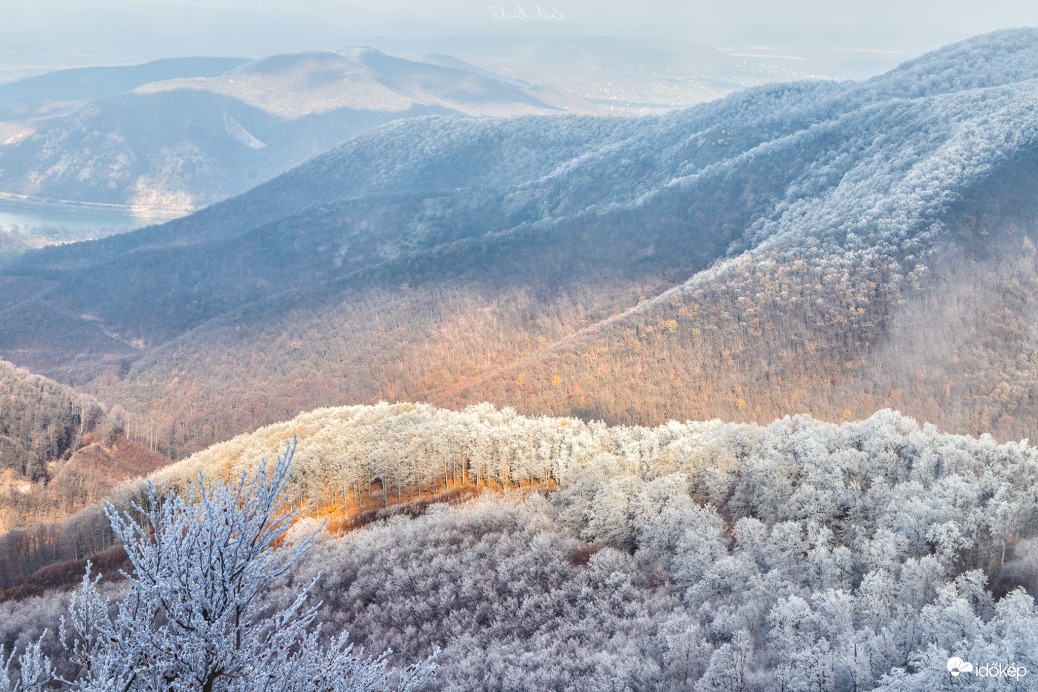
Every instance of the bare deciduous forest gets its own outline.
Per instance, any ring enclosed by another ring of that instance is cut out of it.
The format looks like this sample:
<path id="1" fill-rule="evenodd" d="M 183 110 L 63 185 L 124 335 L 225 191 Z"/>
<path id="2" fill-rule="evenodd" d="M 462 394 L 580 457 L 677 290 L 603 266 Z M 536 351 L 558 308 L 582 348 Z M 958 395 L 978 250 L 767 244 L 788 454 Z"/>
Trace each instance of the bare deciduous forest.
<path id="1" fill-rule="evenodd" d="M 133 418 L 123 410 L 105 407 L 93 398 L 0 360 L 0 531 L 27 526 L 39 522 L 60 520 L 105 499 L 119 481 L 145 474 L 162 466 L 166 459 L 147 446 L 126 437 L 132 430 Z M 144 431 L 136 431 L 143 440 Z"/>

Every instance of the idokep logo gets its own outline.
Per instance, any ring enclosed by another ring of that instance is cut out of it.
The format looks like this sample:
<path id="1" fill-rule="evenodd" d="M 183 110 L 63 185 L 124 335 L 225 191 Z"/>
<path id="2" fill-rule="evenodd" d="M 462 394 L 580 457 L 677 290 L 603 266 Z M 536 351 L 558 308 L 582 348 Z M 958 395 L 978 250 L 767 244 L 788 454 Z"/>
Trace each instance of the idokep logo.
<path id="1" fill-rule="evenodd" d="M 947 663 L 947 669 L 954 678 L 963 673 L 973 673 L 977 678 L 985 677 L 989 678 L 1008 677 L 1018 680 L 1028 674 L 1026 667 L 1012 664 L 1004 665 L 997 663 L 976 666 L 958 657 L 951 657 Z"/>

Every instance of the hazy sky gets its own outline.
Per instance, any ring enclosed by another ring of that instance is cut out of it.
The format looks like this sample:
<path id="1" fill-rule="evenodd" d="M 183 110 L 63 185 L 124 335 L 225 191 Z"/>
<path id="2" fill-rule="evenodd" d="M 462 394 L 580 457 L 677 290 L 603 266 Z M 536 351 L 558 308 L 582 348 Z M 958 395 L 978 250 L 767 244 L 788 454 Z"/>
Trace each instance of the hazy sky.
<path id="1" fill-rule="evenodd" d="M 740 52 L 785 54 L 838 62 L 841 54 L 871 56 L 879 64 L 896 62 L 949 42 L 1002 27 L 1038 25 L 1038 0 L 869 0 L 865 2 L 798 0 L 383 0 L 362 2 L 355 0 L 133 0 L 0 0 L 0 66 L 98 64 L 191 54 L 258 56 L 271 53 L 361 43 L 378 45 L 378 40 L 498 32 L 553 36 L 612 35 L 680 40 Z"/>
<path id="2" fill-rule="evenodd" d="M 467 30 L 491 28 L 501 24 L 565 22 L 572 31 L 622 33 L 647 30 L 673 34 L 713 26 L 831 27 L 923 33 L 949 32 L 972 34 L 1008 26 L 1032 25 L 1038 23 L 1038 3 L 1030 0 L 871 0 L 867 2 L 841 2 L 837 0 L 550 0 L 529 1 L 483 0 L 386 0 L 376 1 L 340 0 L 139 0 L 128 2 L 105 0 L 6 0 L 0 4 L 0 21 L 6 16 L 33 14 L 52 18 L 61 13 L 104 10 L 128 14 L 177 8 L 197 14 L 199 8 L 208 13 L 218 8 L 265 14 L 284 12 L 310 16 L 338 24 L 411 21 L 428 22 L 442 27 Z M 526 21 L 514 17 L 521 7 Z M 498 5 L 507 17 L 493 11 L 493 7 Z M 557 10 L 554 20 L 545 19 Z M 538 21 L 538 5 L 543 17 Z"/>

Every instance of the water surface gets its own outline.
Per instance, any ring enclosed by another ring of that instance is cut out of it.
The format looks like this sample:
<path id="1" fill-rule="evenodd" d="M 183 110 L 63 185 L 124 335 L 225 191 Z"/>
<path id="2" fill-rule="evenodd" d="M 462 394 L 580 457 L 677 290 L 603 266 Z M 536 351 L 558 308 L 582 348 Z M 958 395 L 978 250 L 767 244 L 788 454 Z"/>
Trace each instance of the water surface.
<path id="1" fill-rule="evenodd" d="M 55 205 L 49 205 L 0 199 L 0 230 L 35 236 L 53 242 L 66 242 L 96 238 L 127 232 L 147 225 L 163 223 L 173 217 L 137 216 L 130 208 L 108 207 L 91 208 L 77 205 L 70 205 L 60 208 Z"/>

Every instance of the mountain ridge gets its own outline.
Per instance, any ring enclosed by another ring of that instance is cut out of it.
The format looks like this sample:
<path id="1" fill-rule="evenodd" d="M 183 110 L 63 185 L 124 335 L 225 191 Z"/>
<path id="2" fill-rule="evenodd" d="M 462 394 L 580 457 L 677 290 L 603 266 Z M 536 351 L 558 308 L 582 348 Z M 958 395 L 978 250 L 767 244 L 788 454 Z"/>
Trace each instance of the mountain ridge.
<path id="1" fill-rule="evenodd" d="M 61 73 L 0 86 L 0 93 L 37 92 L 35 110 L 28 105 L 19 122 L 7 124 L 13 133 L 0 147 L 0 185 L 6 192 L 42 198 L 123 205 L 140 211 L 153 208 L 193 210 L 239 193 L 371 127 L 396 119 L 428 114 L 496 115 L 598 110 L 580 99 L 541 88 L 518 86 L 468 71 L 389 56 L 371 48 L 271 56 L 257 60 L 189 61 Z M 53 100 L 56 116 L 32 117 L 54 99 L 52 82 L 95 97 L 69 104 Z"/>
<path id="2" fill-rule="evenodd" d="M 572 413 L 619 423 L 694 417 L 769 418 L 802 411 L 835 420 L 892 404 L 933 415 L 939 391 L 949 384 L 948 416 L 936 420 L 949 430 L 1028 436 L 1038 421 L 971 410 L 994 402 L 941 380 L 867 379 L 915 306 L 952 288 L 930 266 L 952 275 L 983 247 L 1006 258 L 1030 236 L 1031 192 L 1022 182 L 1003 208 L 989 203 L 994 177 L 1027 179 L 1038 148 L 1035 80 L 1009 81 L 1038 63 L 1038 31 L 1000 32 L 957 44 L 864 83 L 809 82 L 759 87 L 684 111 L 635 119 L 528 116 L 506 120 L 431 117 L 384 125 L 243 195 L 179 221 L 92 244 L 55 248 L 26 255 L 3 271 L 7 281 L 56 281 L 37 298 L 39 310 L 91 315 L 136 350 L 102 341 L 75 361 L 15 328 L 0 331 L 0 348 L 47 373 L 84 384 L 125 405 L 162 408 L 188 450 L 196 415 L 228 434 L 319 405 L 416 398 L 453 406 L 487 400 L 529 413 Z M 972 364 L 1030 354 L 1023 338 L 960 355 Z M 982 234 L 973 217 L 979 209 L 1004 232 Z M 1017 263 L 1015 282 L 1030 286 L 1032 269 Z M 936 76 L 907 93 L 905 85 L 930 69 Z M 1011 288 L 992 279 L 985 301 Z M 197 395 L 207 402 L 189 412 L 186 402 Z M 96 322 L 70 329 L 97 335 Z M 243 399 L 228 414 L 228 391 Z M 0 305 L 12 326 L 21 318 Z"/>

